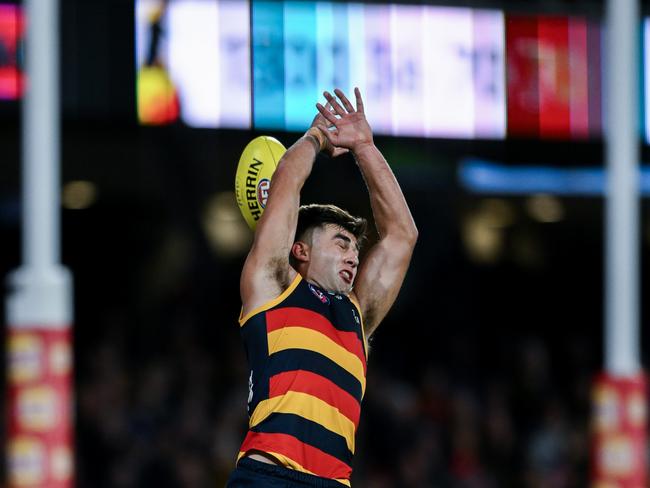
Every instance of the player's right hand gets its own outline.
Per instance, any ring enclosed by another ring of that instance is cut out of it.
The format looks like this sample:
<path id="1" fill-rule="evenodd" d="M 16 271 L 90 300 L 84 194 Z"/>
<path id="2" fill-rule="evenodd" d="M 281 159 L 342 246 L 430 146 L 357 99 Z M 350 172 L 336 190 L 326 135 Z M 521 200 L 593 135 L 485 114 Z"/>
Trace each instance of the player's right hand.
<path id="1" fill-rule="evenodd" d="M 325 98 L 332 109 L 329 110 L 321 104 L 317 102 L 316 106 L 320 113 L 335 129 L 323 131 L 323 128 L 319 126 L 321 131 L 335 147 L 340 147 L 347 148 L 355 153 L 367 146 L 374 146 L 372 131 L 365 116 L 364 106 L 359 89 L 355 87 L 356 106 L 356 110 L 352 105 L 343 92 L 336 88 L 334 92 L 343 105 L 343 107 L 333 95 L 326 91 L 324 93 Z"/>

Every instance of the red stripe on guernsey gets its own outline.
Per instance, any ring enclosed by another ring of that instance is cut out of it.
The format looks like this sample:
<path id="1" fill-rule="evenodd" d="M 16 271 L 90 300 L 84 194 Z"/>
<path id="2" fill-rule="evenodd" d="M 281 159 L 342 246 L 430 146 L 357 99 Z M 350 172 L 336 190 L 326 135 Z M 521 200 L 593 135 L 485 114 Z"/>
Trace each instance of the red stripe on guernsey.
<path id="1" fill-rule="evenodd" d="M 320 399 L 338 410 L 358 427 L 360 412 L 360 406 L 355 398 L 328 379 L 312 372 L 301 370 L 283 372 L 270 377 L 269 398 L 283 395 L 289 391 L 306 393 Z"/>
<path id="2" fill-rule="evenodd" d="M 249 431 L 240 449 L 243 453 L 253 449 L 265 452 L 273 452 L 284 455 L 291 459 L 310 472 L 321 477 L 339 479 L 349 479 L 352 470 L 350 466 L 336 458 L 314 447 L 304 443 L 290 435 L 279 433 L 262 433 Z"/>
<path id="3" fill-rule="evenodd" d="M 267 333 L 280 329 L 284 327 L 297 326 L 311 329 L 320 332 L 345 349 L 359 357 L 362 362 L 365 372 L 366 368 L 366 362 L 363 345 L 357 334 L 353 332 L 340 331 L 328 320 L 324 316 L 306 309 L 294 307 L 286 307 L 266 312 Z"/>

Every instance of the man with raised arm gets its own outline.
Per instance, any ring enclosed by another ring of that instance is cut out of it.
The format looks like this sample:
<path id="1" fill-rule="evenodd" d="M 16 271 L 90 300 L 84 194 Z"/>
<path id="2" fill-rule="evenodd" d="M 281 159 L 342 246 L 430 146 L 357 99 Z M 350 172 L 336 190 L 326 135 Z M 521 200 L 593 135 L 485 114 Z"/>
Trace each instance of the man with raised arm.
<path id="1" fill-rule="evenodd" d="M 334 96 L 326 91 L 327 108 L 317 103 L 319 113 L 307 133 L 285 152 L 273 177 L 266 209 L 258 224 L 253 244 L 242 270 L 240 286 L 242 311 L 239 322 L 250 368 L 248 406 L 249 430 L 240 449 L 237 467 L 226 484 L 230 488 L 253 487 L 333 487 L 350 486 L 355 439 L 366 382 L 367 341 L 392 306 L 404 279 L 417 237 L 417 230 L 396 178 L 374 142 L 359 90 L 355 88 L 356 108 L 338 88 Z M 300 205 L 300 192 L 312 169 L 317 153 L 325 150 L 333 157 L 348 150 L 352 153 L 366 182 L 379 239 L 359 263 L 359 248 L 364 237 L 366 222 L 333 205 Z"/>

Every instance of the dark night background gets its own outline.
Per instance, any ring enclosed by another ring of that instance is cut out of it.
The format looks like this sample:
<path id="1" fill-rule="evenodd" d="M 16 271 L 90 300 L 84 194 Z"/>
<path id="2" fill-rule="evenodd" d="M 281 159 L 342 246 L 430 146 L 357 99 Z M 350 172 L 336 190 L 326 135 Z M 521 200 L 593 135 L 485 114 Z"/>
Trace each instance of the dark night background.
<path id="1" fill-rule="evenodd" d="M 421 235 L 399 300 L 371 341 L 372 350 L 353 481 L 360 487 L 576 487 L 588 485 L 590 382 L 602 367 L 604 201 L 600 198 L 559 198 L 560 221 L 543 223 L 531 216 L 529 196 L 505 197 L 470 194 L 458 184 L 457 167 L 463 157 L 476 156 L 516 165 L 539 163 L 558 167 L 603 165 L 603 142 L 430 140 L 375 137 L 400 181 Z M 78 487 L 190 487 L 223 486 L 246 428 L 247 367 L 237 328 L 239 272 L 246 252 L 222 252 L 212 244 L 204 223 L 213 197 L 233 189 L 235 166 L 242 149 L 258 132 L 138 126 L 135 115 L 134 2 L 122 0 L 61 0 L 62 105 L 62 184 L 80 179 L 96 184 L 97 198 L 86 210 L 62 209 L 62 260 L 74 274 Z M 20 111 L 17 103 L 1 103 L 0 108 L 0 275 L 4 276 L 20 264 Z M 332 161 L 320 159 L 303 193 L 303 202 L 331 202 L 370 218 L 366 190 L 353 162 L 345 157 Z M 464 5 L 532 12 L 574 13 L 601 16 L 602 2 L 460 2 Z M 641 222 L 642 298 L 647 281 L 650 226 L 647 201 L 643 201 Z M 471 245 L 476 228 L 495 244 L 483 253 Z M 301 134 L 271 133 L 288 146 Z M 647 329 L 647 312 L 643 308 L 641 329 Z M 648 350 L 644 333 L 642 362 Z"/>

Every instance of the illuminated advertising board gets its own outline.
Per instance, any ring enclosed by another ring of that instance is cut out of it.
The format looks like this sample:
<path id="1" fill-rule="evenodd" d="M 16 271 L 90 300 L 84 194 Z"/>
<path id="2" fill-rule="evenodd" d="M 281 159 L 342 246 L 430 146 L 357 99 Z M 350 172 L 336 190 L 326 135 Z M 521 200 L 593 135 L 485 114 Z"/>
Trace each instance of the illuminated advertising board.
<path id="1" fill-rule="evenodd" d="M 0 4 L 0 100 L 16 100 L 22 95 L 23 87 L 23 74 L 19 67 L 20 49 L 20 45 L 24 32 L 24 25 L 22 9 L 16 5 L 4 4 Z"/>
<path id="2" fill-rule="evenodd" d="M 643 87 L 644 91 L 644 115 L 642 120 L 644 121 L 645 137 L 646 144 L 650 144 L 650 19 L 646 17 L 643 21 L 643 70 L 643 77 L 644 83 Z"/>
<path id="3" fill-rule="evenodd" d="M 505 134 L 504 25 L 502 12 L 461 8 L 397 5 L 366 5 L 359 3 L 253 1 L 253 48 L 254 126 L 260 128 L 304 130 L 315 115 L 315 102 L 322 99 L 322 92 L 337 86 L 350 93 L 357 85 L 365 96 L 368 118 L 377 134 L 427 137 L 502 138 Z"/>
<path id="4" fill-rule="evenodd" d="M 136 47 L 138 110 L 140 122 L 147 124 L 161 124 L 181 121 L 192 127 L 223 127 L 244 128 L 250 126 L 249 2 L 233 0 L 210 1 L 202 0 L 139 0 L 136 4 Z"/>
<path id="5" fill-rule="evenodd" d="M 583 18 L 544 16 L 507 16 L 506 27 L 507 98 L 508 136 L 518 136 L 569 139 L 582 139 L 602 134 L 601 109 L 601 34 L 599 25 Z"/>
<path id="6" fill-rule="evenodd" d="M 585 139 L 602 135 L 601 25 L 580 17 L 505 15 L 502 11 L 438 6 L 352 3 L 330 1 L 228 0 L 137 0 L 136 5 L 136 52 L 138 75 L 138 113 L 142 123 L 161 124 L 179 121 L 194 127 L 304 131 L 316 114 L 315 103 L 323 100 L 322 91 L 339 87 L 350 95 L 357 85 L 365 98 L 367 115 L 375 134 L 418 137 L 503 139 L 509 137 Z"/>

